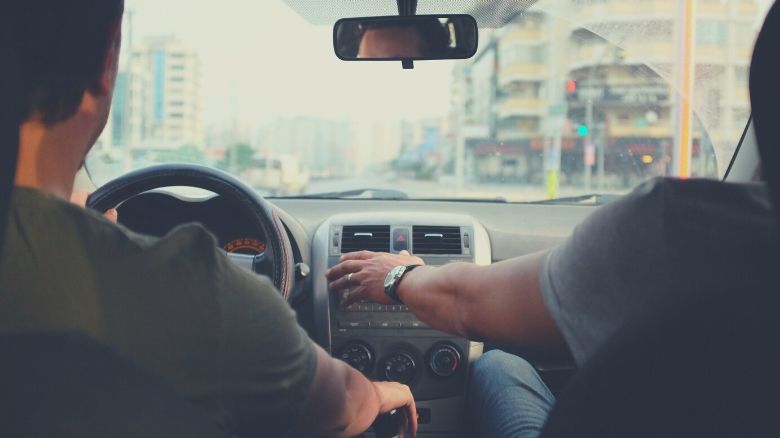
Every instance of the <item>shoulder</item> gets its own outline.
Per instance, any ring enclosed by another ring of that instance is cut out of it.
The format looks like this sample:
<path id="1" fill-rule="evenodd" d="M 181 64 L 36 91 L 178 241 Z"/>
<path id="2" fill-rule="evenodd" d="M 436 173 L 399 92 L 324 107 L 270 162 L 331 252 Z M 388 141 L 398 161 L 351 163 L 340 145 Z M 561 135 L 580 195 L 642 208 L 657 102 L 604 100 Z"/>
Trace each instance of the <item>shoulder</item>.
<path id="1" fill-rule="evenodd" d="M 735 220 L 771 220 L 772 212 L 770 199 L 766 185 L 759 183 L 729 183 L 717 180 L 695 179 L 655 178 L 640 185 L 629 194 L 598 209 L 589 220 L 616 222 L 628 220 L 635 225 L 651 221 L 656 222 L 660 220 L 676 222 L 696 216 L 699 221 L 708 222 Z"/>
<path id="2" fill-rule="evenodd" d="M 17 189 L 15 193 L 14 203 L 26 227 L 56 238 L 59 243 L 69 241 L 71 246 L 82 247 L 85 255 L 104 267 L 112 265 L 121 267 L 123 263 L 138 264 L 168 263 L 186 259 L 188 264 L 214 264 L 218 255 L 217 240 L 211 233 L 199 224 L 186 224 L 176 227 L 164 236 L 158 237 L 143 235 L 111 222 L 98 212 L 31 189 Z"/>

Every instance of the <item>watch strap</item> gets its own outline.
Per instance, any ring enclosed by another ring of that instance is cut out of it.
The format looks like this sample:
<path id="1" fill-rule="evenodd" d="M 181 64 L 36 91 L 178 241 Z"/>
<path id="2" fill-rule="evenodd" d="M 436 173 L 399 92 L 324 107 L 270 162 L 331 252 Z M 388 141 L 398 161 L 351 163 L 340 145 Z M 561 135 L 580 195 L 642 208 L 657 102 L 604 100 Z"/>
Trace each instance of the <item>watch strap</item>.
<path id="1" fill-rule="evenodd" d="M 404 304 L 400 298 L 397 292 L 398 287 L 403 278 L 410 272 L 416 268 L 422 266 L 422 265 L 417 264 L 405 266 L 404 272 L 395 280 L 393 285 L 385 290 L 386 294 L 393 300 L 398 303 Z"/>

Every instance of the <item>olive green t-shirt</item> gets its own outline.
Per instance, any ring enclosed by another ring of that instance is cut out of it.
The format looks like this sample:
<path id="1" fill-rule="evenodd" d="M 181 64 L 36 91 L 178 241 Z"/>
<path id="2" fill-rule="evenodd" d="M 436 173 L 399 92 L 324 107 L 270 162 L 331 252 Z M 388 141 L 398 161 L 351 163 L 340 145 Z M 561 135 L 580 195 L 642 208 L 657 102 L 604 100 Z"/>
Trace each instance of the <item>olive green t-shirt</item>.
<path id="1" fill-rule="evenodd" d="M 235 265 L 217 247 L 216 239 L 199 224 L 182 225 L 162 238 L 144 237 L 106 220 L 101 215 L 34 190 L 16 187 L 13 194 L 6 242 L 0 262 L 0 334 L 52 331 L 80 331 L 88 334 L 173 384 L 175 388 L 209 410 L 225 429 L 246 436 L 272 434 L 289 426 L 306 397 L 317 365 L 313 344 L 297 323 L 294 313 L 268 280 Z"/>

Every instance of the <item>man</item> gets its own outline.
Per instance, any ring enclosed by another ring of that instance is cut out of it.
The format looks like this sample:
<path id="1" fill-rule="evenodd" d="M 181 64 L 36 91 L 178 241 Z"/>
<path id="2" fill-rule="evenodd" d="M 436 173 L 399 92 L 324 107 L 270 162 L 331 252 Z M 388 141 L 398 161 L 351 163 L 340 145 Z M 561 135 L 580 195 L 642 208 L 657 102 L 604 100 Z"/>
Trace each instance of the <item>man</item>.
<path id="1" fill-rule="evenodd" d="M 11 56 L 3 62 L 10 72 L 17 66 L 20 95 L 19 157 L 0 269 L 0 333 L 79 331 L 91 335 L 164 379 L 207 409 L 231 434 L 243 436 L 354 436 L 368 428 L 378 414 L 399 408 L 415 413 L 413 397 L 406 386 L 393 383 L 373 383 L 342 362 L 332 359 L 311 341 L 296 323 L 295 314 L 267 280 L 235 266 L 217 248 L 215 238 L 199 226 L 182 226 L 161 239 L 137 235 L 96 214 L 69 203 L 75 175 L 107 122 L 120 48 L 123 0 L 17 0 L 3 4 L 4 31 L 12 31 Z M 412 435 L 416 432 L 416 415 L 409 415 Z"/>
<path id="2" fill-rule="evenodd" d="M 422 260 L 405 253 L 395 255 L 364 252 L 345 255 L 327 274 L 333 290 L 347 293 L 344 306 L 363 300 L 389 304 L 401 301 L 420 319 L 436 329 L 493 344 L 570 351 L 580 366 L 609 338 L 631 320 L 659 320 L 679 303 L 707 299 L 708 294 L 765 288 L 776 269 L 774 265 L 780 258 L 780 236 L 772 210 L 768 190 L 764 184 L 732 184 L 715 181 L 658 179 L 642 185 L 631 194 L 594 212 L 564 244 L 552 250 L 510 259 L 486 267 L 461 262 L 440 267 L 421 266 L 405 272 L 393 289 L 383 287 L 388 273 L 397 267 L 423 264 Z M 471 374 L 467 415 L 482 437 L 536 437 L 539 433 L 555 400 L 532 366 L 519 357 L 492 350 L 476 362 Z"/>
<path id="3" fill-rule="evenodd" d="M 363 30 L 358 50 L 357 57 L 368 59 L 399 58 L 413 58 L 442 56 L 449 47 L 449 36 L 445 27 L 435 17 L 411 25 L 398 25 L 389 21 L 386 25 L 374 24 Z"/>
<path id="4" fill-rule="evenodd" d="M 362 23 L 361 24 L 347 23 L 339 26 L 337 39 L 339 42 L 338 53 L 342 56 L 349 58 L 382 59 L 393 58 L 431 58 L 440 57 L 450 50 L 450 36 L 447 27 L 435 18 L 426 18 L 421 20 L 417 20 L 412 24 L 394 21 Z"/>

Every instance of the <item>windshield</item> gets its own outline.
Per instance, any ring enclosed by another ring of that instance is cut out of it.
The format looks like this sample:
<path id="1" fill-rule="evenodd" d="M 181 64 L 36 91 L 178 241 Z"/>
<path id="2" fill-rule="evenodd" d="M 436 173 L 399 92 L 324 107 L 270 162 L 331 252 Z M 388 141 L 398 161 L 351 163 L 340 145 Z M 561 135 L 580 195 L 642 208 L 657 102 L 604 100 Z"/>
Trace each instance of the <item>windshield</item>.
<path id="1" fill-rule="evenodd" d="M 332 52 L 332 24 L 339 17 L 394 13 L 395 0 L 329 8 L 314 0 L 259 1 L 126 0 L 122 54 L 110 122 L 88 159 L 88 168 L 97 185 L 125 172 L 157 163 L 188 162 L 221 168 L 237 176 L 266 196 L 383 197 L 421 199 L 498 199 L 515 202 L 620 194 L 652 176 L 722 177 L 749 118 L 748 71 L 753 42 L 770 2 L 766 0 L 549 0 L 523 9 L 524 2 L 460 2 L 456 11 L 450 2 L 431 1 L 419 7 L 418 13 L 472 13 L 481 23 L 478 55 L 469 60 L 415 62 L 415 70 L 402 70 L 399 62 L 342 62 Z"/>

